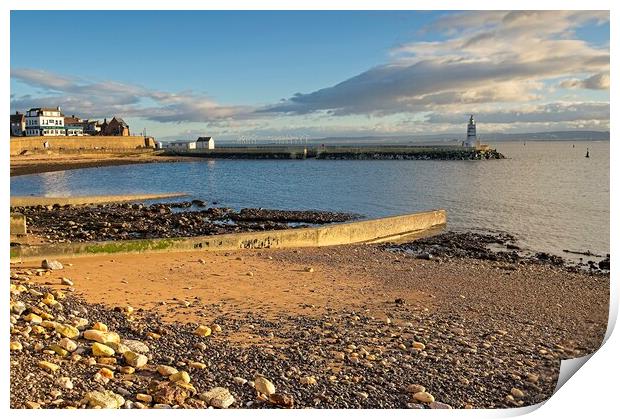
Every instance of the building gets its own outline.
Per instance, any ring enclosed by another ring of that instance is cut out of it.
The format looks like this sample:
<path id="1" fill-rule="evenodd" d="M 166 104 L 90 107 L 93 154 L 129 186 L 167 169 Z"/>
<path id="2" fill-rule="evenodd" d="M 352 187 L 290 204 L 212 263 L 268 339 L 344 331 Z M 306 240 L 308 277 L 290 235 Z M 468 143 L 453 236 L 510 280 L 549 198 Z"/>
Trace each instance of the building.
<path id="1" fill-rule="evenodd" d="M 197 147 L 197 142 L 195 141 L 180 141 L 176 142 L 171 142 L 166 144 L 166 148 L 168 149 L 175 150 L 195 150 Z"/>
<path id="2" fill-rule="evenodd" d="M 22 114 L 16 111 L 16 113 L 10 115 L 10 135 L 17 137 L 25 135 L 25 126 L 26 128 L 25 118 L 24 114 Z"/>
<path id="3" fill-rule="evenodd" d="M 83 120 L 72 115 L 71 117 L 65 117 L 65 131 L 67 136 L 84 136 L 84 129 Z"/>
<path id="4" fill-rule="evenodd" d="M 59 107 L 54 108 L 32 108 L 26 113 L 25 120 L 25 128 L 26 136 L 65 136 L 64 117 Z"/>
<path id="5" fill-rule="evenodd" d="M 106 118 L 101 126 L 101 135 L 110 136 L 130 136 L 129 125 L 121 118 L 113 117 L 108 123 Z"/>
<path id="6" fill-rule="evenodd" d="M 467 129 L 467 137 L 464 146 L 467 147 L 476 147 L 477 141 L 476 130 L 476 126 L 473 115 L 470 115 L 469 124 L 468 122 Z"/>
<path id="7" fill-rule="evenodd" d="M 101 125 L 98 120 L 82 120 L 83 131 L 85 135 L 101 135 Z"/>
<path id="8" fill-rule="evenodd" d="M 215 144 L 214 139 L 213 137 L 199 137 L 196 142 L 196 148 L 199 149 L 206 149 L 211 150 L 215 148 Z"/>

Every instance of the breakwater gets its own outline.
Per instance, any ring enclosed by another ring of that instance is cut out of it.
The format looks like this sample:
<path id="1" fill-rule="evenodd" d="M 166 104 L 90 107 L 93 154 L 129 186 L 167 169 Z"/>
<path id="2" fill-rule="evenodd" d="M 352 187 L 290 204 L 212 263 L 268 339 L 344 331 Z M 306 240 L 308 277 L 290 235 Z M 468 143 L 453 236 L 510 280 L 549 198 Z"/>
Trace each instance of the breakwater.
<path id="1" fill-rule="evenodd" d="M 493 149 L 485 149 L 481 150 L 467 147 L 453 146 L 362 146 L 358 147 L 342 146 L 322 146 L 314 147 L 286 146 L 257 146 L 253 147 L 227 147 L 210 150 L 166 150 L 164 154 L 175 156 L 188 156 L 208 158 L 237 159 L 304 159 L 313 158 L 323 160 L 481 160 L 506 158 L 502 154 Z"/>

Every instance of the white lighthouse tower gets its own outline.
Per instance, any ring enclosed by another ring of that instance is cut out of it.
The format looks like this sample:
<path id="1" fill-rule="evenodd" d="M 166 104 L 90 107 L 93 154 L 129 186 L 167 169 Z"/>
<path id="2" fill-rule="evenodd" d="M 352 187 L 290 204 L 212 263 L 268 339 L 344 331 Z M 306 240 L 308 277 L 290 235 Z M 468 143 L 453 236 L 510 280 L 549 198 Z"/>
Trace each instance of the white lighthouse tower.
<path id="1" fill-rule="evenodd" d="M 470 115 L 469 124 L 468 122 L 467 131 L 467 138 L 465 142 L 465 146 L 468 147 L 476 147 L 477 143 L 476 132 L 476 127 L 473 115 Z"/>

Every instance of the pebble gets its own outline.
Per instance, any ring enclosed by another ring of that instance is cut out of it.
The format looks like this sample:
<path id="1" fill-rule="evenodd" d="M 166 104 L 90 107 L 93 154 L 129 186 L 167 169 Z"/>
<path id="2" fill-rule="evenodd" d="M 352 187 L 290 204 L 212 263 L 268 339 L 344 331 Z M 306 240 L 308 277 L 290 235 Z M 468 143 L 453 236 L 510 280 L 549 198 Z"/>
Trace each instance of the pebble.
<path id="1" fill-rule="evenodd" d="M 72 381 L 69 377 L 61 377 L 56 380 L 56 384 L 62 388 L 65 389 L 69 389 L 69 390 L 74 388 L 74 385 Z"/>
<path id="2" fill-rule="evenodd" d="M 11 341 L 10 344 L 10 350 L 13 351 L 21 351 L 23 348 L 22 344 L 18 341 Z"/>
<path id="3" fill-rule="evenodd" d="M 43 269 L 54 270 L 59 270 L 63 269 L 63 264 L 56 260 L 50 260 L 44 259 L 42 262 L 41 266 Z"/>
<path id="4" fill-rule="evenodd" d="M 72 281 L 68 278 L 62 277 L 61 280 L 61 285 L 72 286 L 74 285 L 73 281 Z"/>
<path id="5" fill-rule="evenodd" d="M 132 351 L 128 351 L 123 354 L 124 360 L 131 366 L 135 368 L 140 368 L 146 365 L 148 361 L 148 359 L 145 355 L 136 353 Z"/>
<path id="6" fill-rule="evenodd" d="M 194 361 L 190 362 L 189 361 L 188 365 L 190 368 L 201 369 L 206 369 L 206 364 L 200 362 Z"/>
<path id="7" fill-rule="evenodd" d="M 414 394 L 416 393 L 425 392 L 425 387 L 419 384 L 410 384 L 407 388 L 407 392 Z"/>
<path id="8" fill-rule="evenodd" d="M 275 387 L 273 383 L 263 376 L 257 375 L 254 380 L 255 389 L 260 393 L 267 396 L 271 395 L 275 393 Z"/>
<path id="9" fill-rule="evenodd" d="M 418 401 L 424 403 L 431 403 L 435 401 L 434 396 L 426 391 L 421 391 L 423 392 L 418 392 L 414 394 L 413 393 L 413 398 Z"/>
<path id="10" fill-rule="evenodd" d="M 114 355 L 115 353 L 114 349 L 106 345 L 96 342 L 97 343 L 93 343 L 91 349 L 94 356 L 98 356 L 109 357 Z"/>
<path id="11" fill-rule="evenodd" d="M 58 365 L 50 362 L 44 361 L 39 361 L 38 364 L 39 367 L 47 370 L 52 373 L 58 370 L 61 367 Z"/>
<path id="12" fill-rule="evenodd" d="M 90 408 L 116 409 L 121 407 L 125 403 L 125 399 L 121 396 L 109 390 L 102 391 L 104 392 L 96 391 L 92 391 L 86 394 L 84 398 L 88 403 Z"/>
<path id="13" fill-rule="evenodd" d="M 221 387 L 216 387 L 201 394 L 199 398 L 215 408 L 220 408 L 225 409 L 232 405 L 236 401 L 228 389 Z"/>
<path id="14" fill-rule="evenodd" d="M 233 380 L 236 384 L 241 385 L 245 385 L 247 382 L 247 380 L 241 377 L 234 377 Z"/>
<path id="15" fill-rule="evenodd" d="M 152 402 L 153 398 L 151 395 L 140 393 L 139 393 L 136 395 L 136 399 L 143 402 L 150 403 Z"/>
<path id="16" fill-rule="evenodd" d="M 168 377 L 170 381 L 175 382 L 181 381 L 182 382 L 186 383 L 190 383 L 191 379 L 189 375 L 186 371 L 180 371 L 172 374 Z"/>
<path id="17" fill-rule="evenodd" d="M 195 329 L 194 334 L 195 334 L 202 337 L 207 337 L 211 335 L 211 328 L 207 326 L 200 325 Z"/>
<path id="18" fill-rule="evenodd" d="M 58 341 L 58 345 L 62 348 L 69 352 L 74 352 L 77 348 L 78 346 L 76 342 L 68 338 L 64 337 Z"/>
<path id="19" fill-rule="evenodd" d="M 178 371 L 177 369 L 171 366 L 163 365 L 159 365 L 157 368 L 158 373 L 166 377 L 177 373 Z"/>
<path id="20" fill-rule="evenodd" d="M 516 398 L 520 398 L 524 397 L 524 395 L 523 391 L 517 388 L 512 388 L 510 393 L 511 393 L 512 396 Z"/>

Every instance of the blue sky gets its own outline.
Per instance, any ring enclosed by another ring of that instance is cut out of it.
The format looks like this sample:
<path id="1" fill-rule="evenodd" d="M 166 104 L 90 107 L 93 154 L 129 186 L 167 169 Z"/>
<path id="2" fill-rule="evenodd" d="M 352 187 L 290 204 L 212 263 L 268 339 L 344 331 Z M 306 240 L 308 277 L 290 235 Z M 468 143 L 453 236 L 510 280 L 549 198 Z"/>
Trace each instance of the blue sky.
<path id="1" fill-rule="evenodd" d="M 516 17 L 505 12 L 467 12 L 359 11 L 328 12 L 106 11 L 12 11 L 11 16 L 11 111 L 31 106 L 60 105 L 66 113 L 95 118 L 123 115 L 135 131 L 146 127 L 150 134 L 179 139 L 201 133 L 232 138 L 242 136 L 273 137 L 291 135 L 325 136 L 342 135 L 387 135 L 459 131 L 461 114 L 472 111 L 494 131 L 570 129 L 607 129 L 609 122 L 609 19 L 604 14 L 572 12 Z M 557 69 L 549 69 L 547 51 L 557 54 Z M 541 118 L 551 109 L 567 117 Z M 513 42 L 524 46 L 514 49 Z"/>

